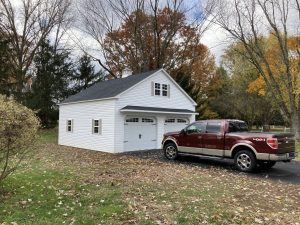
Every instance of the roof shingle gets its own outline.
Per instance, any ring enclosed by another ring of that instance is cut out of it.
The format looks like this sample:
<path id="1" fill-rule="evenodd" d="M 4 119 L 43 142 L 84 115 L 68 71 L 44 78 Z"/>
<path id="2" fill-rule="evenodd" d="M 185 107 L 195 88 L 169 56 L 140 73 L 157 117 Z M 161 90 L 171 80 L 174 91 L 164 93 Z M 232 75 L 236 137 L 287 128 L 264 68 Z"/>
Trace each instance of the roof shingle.
<path id="1" fill-rule="evenodd" d="M 129 76 L 125 78 L 121 78 L 115 79 L 99 82 L 84 90 L 76 94 L 71 96 L 60 103 L 61 104 L 76 102 L 82 101 L 95 100 L 114 97 L 128 89 L 158 71 L 159 70 L 152 70 L 154 71 L 150 71 L 142 73 Z"/>

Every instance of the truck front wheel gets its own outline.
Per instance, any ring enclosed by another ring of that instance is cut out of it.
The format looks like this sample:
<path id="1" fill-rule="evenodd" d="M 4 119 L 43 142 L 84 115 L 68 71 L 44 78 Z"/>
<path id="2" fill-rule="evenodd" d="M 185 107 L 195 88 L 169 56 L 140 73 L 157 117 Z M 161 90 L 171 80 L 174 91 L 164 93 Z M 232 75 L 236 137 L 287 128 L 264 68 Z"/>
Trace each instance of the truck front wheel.
<path id="1" fill-rule="evenodd" d="M 177 148 L 175 144 L 173 143 L 169 143 L 165 145 L 164 148 L 164 154 L 167 159 L 171 160 L 175 160 L 177 158 L 178 154 Z"/>
<path id="2" fill-rule="evenodd" d="M 251 151 L 247 150 L 244 150 L 237 152 L 234 157 L 234 162 L 236 167 L 239 171 L 246 172 L 252 172 L 256 169 L 257 165 L 257 161 L 255 156 Z"/>

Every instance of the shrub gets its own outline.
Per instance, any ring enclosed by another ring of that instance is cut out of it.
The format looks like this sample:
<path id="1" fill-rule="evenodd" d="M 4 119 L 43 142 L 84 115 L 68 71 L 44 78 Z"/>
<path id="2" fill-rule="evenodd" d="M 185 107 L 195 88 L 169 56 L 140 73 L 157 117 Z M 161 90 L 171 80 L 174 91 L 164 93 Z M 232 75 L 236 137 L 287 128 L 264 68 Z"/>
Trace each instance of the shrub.
<path id="1" fill-rule="evenodd" d="M 22 105 L 12 100 L 10 100 L 0 95 L 0 183 L 10 174 L 15 171 L 17 167 L 28 152 L 33 149 L 33 145 L 35 140 L 37 136 L 37 132 L 39 127 L 39 120 L 35 115 L 33 111 Z"/>

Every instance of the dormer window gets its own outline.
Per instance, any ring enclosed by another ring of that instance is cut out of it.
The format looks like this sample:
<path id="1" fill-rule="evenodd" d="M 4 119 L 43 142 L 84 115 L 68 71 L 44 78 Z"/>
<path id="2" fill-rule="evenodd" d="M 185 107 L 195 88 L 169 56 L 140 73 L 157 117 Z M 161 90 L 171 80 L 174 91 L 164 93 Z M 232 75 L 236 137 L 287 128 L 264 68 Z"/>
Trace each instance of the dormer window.
<path id="1" fill-rule="evenodd" d="M 161 94 L 161 87 L 160 83 L 155 83 L 155 94 L 156 96 L 160 96 Z"/>
<path id="2" fill-rule="evenodd" d="M 166 84 L 156 83 L 152 82 L 152 95 L 159 96 L 170 97 L 170 85 Z"/>

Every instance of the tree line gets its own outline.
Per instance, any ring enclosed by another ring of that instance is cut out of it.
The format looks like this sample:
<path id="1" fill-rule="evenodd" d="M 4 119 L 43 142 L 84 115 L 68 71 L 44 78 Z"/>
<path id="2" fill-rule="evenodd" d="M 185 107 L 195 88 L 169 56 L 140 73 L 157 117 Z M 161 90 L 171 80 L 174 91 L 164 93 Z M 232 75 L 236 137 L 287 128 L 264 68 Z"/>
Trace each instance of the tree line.
<path id="1" fill-rule="evenodd" d="M 57 103 L 69 96 L 103 80 L 120 78 L 123 69 L 129 68 L 136 73 L 162 68 L 166 69 L 171 75 L 189 94 L 198 104 L 199 119 L 216 118 L 233 118 L 246 120 L 250 125 L 278 124 L 292 126 L 298 137 L 300 128 L 299 65 L 299 37 L 297 33 L 289 30 L 289 19 L 300 19 L 299 1 L 277 0 L 223 1 L 219 0 L 199 1 L 192 5 L 183 0 L 169 0 L 165 1 L 153 0 L 91 0 L 72 2 L 68 0 L 20 0 L 20 5 L 11 0 L 0 0 L 0 93 L 12 98 L 35 110 L 45 126 L 52 126 L 58 118 Z M 223 55 L 220 65 L 216 65 L 215 59 L 208 48 L 201 42 L 202 34 L 213 25 L 219 25 L 226 33 L 230 44 Z M 93 41 L 93 47 L 88 46 L 82 37 L 87 37 Z M 75 30 L 82 32 L 80 36 L 69 30 Z M 72 40 L 72 44 L 68 44 L 66 40 Z M 291 28 L 298 29 L 295 23 Z"/>

